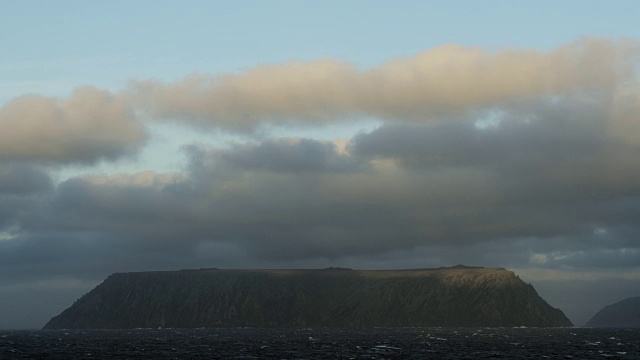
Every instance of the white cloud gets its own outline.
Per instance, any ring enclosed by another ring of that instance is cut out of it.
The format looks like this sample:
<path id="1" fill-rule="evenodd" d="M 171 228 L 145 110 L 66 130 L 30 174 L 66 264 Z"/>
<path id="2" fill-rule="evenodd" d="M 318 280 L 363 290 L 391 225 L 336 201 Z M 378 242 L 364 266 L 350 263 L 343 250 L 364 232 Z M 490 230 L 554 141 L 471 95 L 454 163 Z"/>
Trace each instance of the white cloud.
<path id="1" fill-rule="evenodd" d="M 544 264 L 548 262 L 548 258 L 547 255 L 543 254 L 533 254 L 530 258 L 529 262 L 533 264 Z"/>
<path id="2" fill-rule="evenodd" d="M 117 187 L 136 187 L 157 188 L 161 188 L 165 186 L 183 181 L 186 179 L 186 175 L 179 173 L 158 173 L 151 171 L 144 171 L 136 173 L 128 174 L 124 173 L 120 174 L 104 175 L 83 175 L 76 177 L 96 186 Z"/>
<path id="3" fill-rule="evenodd" d="M 61 99 L 36 95 L 27 95 L 16 98 L 3 105 L 0 110 L 0 159 L 17 160 L 51 163 L 92 163 L 101 159 L 114 159 L 134 153 L 146 139 L 145 129 L 136 120 L 133 110 L 125 100 L 106 91 L 91 87 L 83 87 L 75 90 L 71 96 L 65 99 Z"/>
<path id="4" fill-rule="evenodd" d="M 435 122 L 443 112 L 460 111 L 502 104 L 527 98 L 599 90 L 609 91 L 633 76 L 633 64 L 636 60 L 638 45 L 635 41 L 612 41 L 596 39 L 584 39 L 548 52 L 539 52 L 531 50 L 504 50 L 491 53 L 480 48 L 449 45 L 428 50 L 409 58 L 397 59 L 368 70 L 361 70 L 352 64 L 328 60 L 264 65 L 239 74 L 208 75 L 196 74 L 174 83 L 162 83 L 158 81 L 138 81 L 133 83 L 127 95 L 153 116 L 205 125 L 244 131 L 256 128 L 262 124 L 321 123 L 340 121 L 357 116 L 370 116 L 398 121 Z"/>

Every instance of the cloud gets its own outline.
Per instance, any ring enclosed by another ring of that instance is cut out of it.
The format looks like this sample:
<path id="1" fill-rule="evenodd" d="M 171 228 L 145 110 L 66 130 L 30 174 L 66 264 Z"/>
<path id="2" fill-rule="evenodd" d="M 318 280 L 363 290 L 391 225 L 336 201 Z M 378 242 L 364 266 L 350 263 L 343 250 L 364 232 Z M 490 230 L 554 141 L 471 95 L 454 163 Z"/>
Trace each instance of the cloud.
<path id="1" fill-rule="evenodd" d="M 112 93 L 89 86 L 77 88 L 71 96 L 62 99 L 37 95 L 26 95 L 15 98 L 0 107 L 0 158 L 9 161 L 22 161 L 52 164 L 91 164 L 101 160 L 115 160 L 137 152 L 147 139 L 147 127 L 160 120 L 245 132 L 258 131 L 271 125 L 305 124 L 314 125 L 348 121 L 362 117 L 374 117 L 395 124 L 427 124 L 472 116 L 480 112 L 526 104 L 533 100 L 545 101 L 574 96 L 609 96 L 614 121 L 610 131 L 628 142 L 638 142 L 637 120 L 639 91 L 637 86 L 628 86 L 634 81 L 639 49 L 638 42 L 631 40 L 584 39 L 547 52 L 528 50 L 488 51 L 480 48 L 449 45 L 427 50 L 412 57 L 396 59 L 369 69 L 360 69 L 355 65 L 329 59 L 264 65 L 236 74 L 201 75 L 195 74 L 173 83 L 163 83 L 155 80 L 137 81 L 118 93 Z"/>
<path id="2" fill-rule="evenodd" d="M 320 123 L 340 121 L 357 116 L 370 116 L 395 121 L 432 122 L 438 120 L 442 114 L 505 104 L 522 99 L 598 90 L 610 90 L 633 76 L 633 67 L 638 55 L 638 44 L 631 40 L 612 41 L 597 39 L 584 39 L 548 52 L 539 52 L 531 50 L 506 50 L 491 52 L 480 48 L 448 45 L 428 50 L 409 58 L 396 59 L 367 70 L 361 70 L 352 64 L 326 60 L 265 65 L 237 74 L 208 75 L 196 74 L 173 83 L 164 83 L 152 80 L 133 82 L 127 94 L 152 116 L 241 131 L 250 130 L 265 124 Z"/>
<path id="3" fill-rule="evenodd" d="M 22 164 L 6 164 L 0 166 L 0 195 L 23 195 L 43 193 L 48 192 L 53 190 L 53 184 L 47 173 L 42 169 Z"/>
<path id="4" fill-rule="evenodd" d="M 171 84 L 165 84 L 154 80 L 132 82 L 129 95 L 144 109 L 148 109 L 153 116 L 191 120 L 198 124 L 227 128 L 244 131 L 255 128 L 262 122 L 287 123 L 293 120 L 305 119 L 312 123 L 333 122 L 333 119 L 355 110 L 353 96 L 357 96 L 357 79 L 359 74 L 355 65 L 339 63 L 333 60 L 319 60 L 306 63 L 291 62 L 275 65 L 263 65 L 239 75 L 226 74 L 215 76 L 200 75 L 196 74 Z"/>
<path id="5" fill-rule="evenodd" d="M 49 176 L 45 171 L 39 168 L 23 164 L 16 164 L 8 163 L 0 165 L 0 242 L 12 239 L 19 233 L 19 218 L 32 209 L 38 207 L 46 197 L 54 191 L 54 185 Z"/>
<path id="6" fill-rule="evenodd" d="M 105 177 L 80 177 L 63 182 L 42 212 L 21 222 L 27 230 L 40 233 L 73 232 L 96 232 L 135 239 L 129 246 L 144 248 L 151 244 L 171 258 L 178 247 L 188 253 L 202 244 L 216 244 L 217 249 L 231 249 L 257 261 L 283 261 L 366 257 L 419 248 L 483 246 L 498 255 L 485 258 L 489 262 L 523 263 L 543 268 L 615 267 L 614 255 L 624 252 L 625 268 L 640 266 L 634 228 L 638 222 L 640 167 L 635 160 L 640 155 L 638 146 L 622 140 L 610 132 L 611 117 L 609 97 L 577 97 L 533 101 L 503 108 L 497 125 L 478 129 L 476 116 L 460 117 L 433 124 L 385 125 L 371 132 L 356 135 L 346 145 L 307 139 L 268 139 L 216 149 L 188 148 L 189 165 L 184 174 L 159 174 L 151 172 Z M 495 242 L 509 251 L 496 252 Z"/>
<path id="7" fill-rule="evenodd" d="M 62 164 L 79 163 L 93 163 L 99 160 L 112 160 L 134 153 L 146 140 L 145 129 L 136 120 L 134 112 L 127 101 L 106 91 L 87 86 L 76 89 L 70 97 L 63 99 L 34 95 L 25 95 L 11 100 L 0 107 L 0 158 L 6 161 L 28 161 L 40 163 Z"/>
<path id="8" fill-rule="evenodd" d="M 356 166 L 354 158 L 339 153 L 339 144 L 328 142 L 323 142 L 306 139 L 288 138 L 290 139 L 270 139 L 257 144 L 244 144 L 234 146 L 230 149 L 220 152 L 220 159 L 229 165 L 239 168 L 250 170 L 259 170 L 282 173 L 314 173 L 347 171 Z"/>
<path id="9" fill-rule="evenodd" d="M 123 173 L 111 175 L 82 175 L 78 176 L 78 179 L 94 185 L 109 187 L 120 187 L 133 186 L 149 188 L 161 188 L 165 186 L 177 183 L 184 180 L 184 175 L 180 173 L 159 173 L 152 171 L 143 171 L 136 173 Z"/>

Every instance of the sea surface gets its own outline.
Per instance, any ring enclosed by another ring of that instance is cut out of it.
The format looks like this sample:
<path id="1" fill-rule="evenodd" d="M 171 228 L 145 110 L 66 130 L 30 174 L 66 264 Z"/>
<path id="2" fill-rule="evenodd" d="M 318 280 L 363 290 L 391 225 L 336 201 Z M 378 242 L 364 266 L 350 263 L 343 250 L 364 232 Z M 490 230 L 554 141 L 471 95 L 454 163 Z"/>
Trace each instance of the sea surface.
<path id="1" fill-rule="evenodd" d="M 0 331 L 0 359 L 366 359 L 606 359 L 640 359 L 640 329 L 540 328 L 374 328 L 358 329 L 342 328 L 290 329 L 265 329 L 242 328 L 238 329 L 152 329 L 122 330 L 92 330 Z"/>

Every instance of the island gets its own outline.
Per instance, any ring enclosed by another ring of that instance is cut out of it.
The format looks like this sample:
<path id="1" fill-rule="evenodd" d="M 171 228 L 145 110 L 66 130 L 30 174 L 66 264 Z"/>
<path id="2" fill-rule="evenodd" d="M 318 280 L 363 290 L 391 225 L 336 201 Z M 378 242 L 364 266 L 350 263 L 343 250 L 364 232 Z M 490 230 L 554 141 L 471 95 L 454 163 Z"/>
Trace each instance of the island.
<path id="1" fill-rule="evenodd" d="M 454 327 L 564 327 L 573 325 L 560 309 L 554 308 L 538 295 L 533 286 L 524 282 L 511 271 L 501 268 L 488 268 L 456 266 L 446 268 L 395 270 L 355 270 L 343 268 L 258 270 L 205 269 L 170 271 L 115 273 L 46 324 L 43 329 L 195 328 L 228 327 Z"/>
<path id="2" fill-rule="evenodd" d="M 631 297 L 605 307 L 593 316 L 586 325 L 588 327 L 605 327 L 628 328 L 640 328 L 640 297 Z"/>

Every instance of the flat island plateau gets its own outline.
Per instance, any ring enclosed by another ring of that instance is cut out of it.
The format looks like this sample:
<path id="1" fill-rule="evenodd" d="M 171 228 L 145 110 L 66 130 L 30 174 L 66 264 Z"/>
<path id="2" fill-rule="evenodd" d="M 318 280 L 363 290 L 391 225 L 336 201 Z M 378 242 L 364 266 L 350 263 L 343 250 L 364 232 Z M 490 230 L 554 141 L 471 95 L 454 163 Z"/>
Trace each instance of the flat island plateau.
<path id="1" fill-rule="evenodd" d="M 43 329 L 130 329 L 134 328 L 297 327 L 511 327 L 517 326 L 538 327 L 564 327 L 573 325 L 560 309 L 553 308 L 537 294 L 533 286 L 524 282 L 512 272 L 502 268 L 485 268 L 457 266 L 448 268 L 401 270 L 355 270 L 342 268 L 281 270 L 238 270 L 216 269 L 115 273 L 46 324 Z"/>

